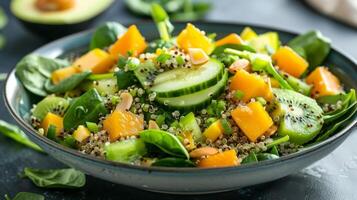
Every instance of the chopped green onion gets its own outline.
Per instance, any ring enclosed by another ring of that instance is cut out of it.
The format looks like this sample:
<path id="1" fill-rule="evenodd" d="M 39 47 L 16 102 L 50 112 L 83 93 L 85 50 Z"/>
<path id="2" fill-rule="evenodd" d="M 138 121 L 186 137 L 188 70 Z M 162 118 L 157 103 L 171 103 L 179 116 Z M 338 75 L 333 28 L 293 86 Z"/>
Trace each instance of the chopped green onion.
<path id="1" fill-rule="evenodd" d="M 289 141 L 289 139 L 290 139 L 288 135 L 284 136 L 280 138 L 276 139 L 272 142 L 266 145 L 267 149 L 272 148 L 272 147 L 285 142 Z"/>
<path id="2" fill-rule="evenodd" d="M 120 97 L 116 96 L 111 96 L 111 98 L 110 99 L 112 104 L 115 105 L 118 103 L 119 103 L 120 99 Z"/>
<path id="3" fill-rule="evenodd" d="M 171 58 L 171 55 L 166 53 L 161 53 L 156 59 L 157 62 L 162 63 L 166 62 L 167 60 Z"/>
<path id="4" fill-rule="evenodd" d="M 234 94 L 234 98 L 238 100 L 241 100 L 244 96 L 244 92 L 243 92 L 239 90 L 237 90 Z"/>
<path id="5" fill-rule="evenodd" d="M 181 56 L 177 56 L 176 59 L 177 64 L 179 65 L 183 65 L 185 62 L 183 57 Z"/>
<path id="6" fill-rule="evenodd" d="M 130 57 L 127 61 L 127 66 L 129 70 L 134 70 L 140 65 L 140 61 L 139 59 L 134 57 Z"/>
<path id="7" fill-rule="evenodd" d="M 157 123 L 160 128 L 165 121 L 165 117 L 166 119 L 165 115 L 161 114 L 162 115 L 158 115 L 156 119 L 156 123 Z"/>
<path id="8" fill-rule="evenodd" d="M 227 119 L 221 119 L 220 122 L 221 120 L 221 124 L 224 131 L 224 134 L 229 135 L 231 135 L 233 133 L 233 129 L 232 129 L 230 124 Z"/>
<path id="9" fill-rule="evenodd" d="M 55 141 L 57 140 L 56 131 L 56 126 L 55 126 L 51 124 L 48 129 L 47 132 L 47 138 L 51 139 L 51 140 Z"/>
<path id="10" fill-rule="evenodd" d="M 76 142 L 75 138 L 71 135 L 66 135 L 63 140 L 63 141 L 60 142 L 61 144 L 70 148 L 75 148 L 76 144 Z"/>
<path id="11" fill-rule="evenodd" d="M 256 100 L 264 106 L 265 106 L 267 102 L 266 101 L 263 97 L 257 97 Z"/>
<path id="12" fill-rule="evenodd" d="M 217 118 L 213 117 L 211 117 L 206 120 L 206 125 L 209 126 L 216 121 L 217 121 Z"/>
<path id="13" fill-rule="evenodd" d="M 97 124 L 92 122 L 86 122 L 86 125 L 90 132 L 96 133 L 99 132 L 99 128 Z"/>
<path id="14" fill-rule="evenodd" d="M 127 62 L 127 58 L 123 56 L 119 56 L 119 57 L 118 61 L 117 66 L 122 69 L 126 66 Z"/>

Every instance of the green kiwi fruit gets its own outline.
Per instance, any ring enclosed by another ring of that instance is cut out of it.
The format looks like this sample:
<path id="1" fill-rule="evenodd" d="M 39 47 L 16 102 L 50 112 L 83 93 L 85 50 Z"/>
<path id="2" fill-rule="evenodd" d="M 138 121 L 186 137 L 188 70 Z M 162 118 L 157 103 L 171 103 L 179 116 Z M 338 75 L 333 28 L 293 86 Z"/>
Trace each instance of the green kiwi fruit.
<path id="1" fill-rule="evenodd" d="M 91 90 L 89 89 L 95 88 L 101 96 L 110 95 L 117 93 L 118 91 L 117 79 L 115 78 L 111 78 L 107 79 L 104 79 L 92 81 L 85 82 L 83 85 L 83 89 L 86 91 Z"/>
<path id="2" fill-rule="evenodd" d="M 47 96 L 47 97 L 40 101 L 32 110 L 32 116 L 36 118 L 37 119 L 42 121 L 48 112 L 53 112 L 51 113 L 57 114 L 62 116 L 68 107 L 69 105 L 69 101 L 66 99 L 61 97 L 51 96 Z"/>
<path id="3" fill-rule="evenodd" d="M 274 102 L 271 109 L 272 111 L 272 115 L 275 121 L 279 122 L 278 134 L 282 136 L 289 135 L 290 139 L 290 142 L 297 144 L 303 144 L 308 142 L 314 138 L 320 131 L 322 127 L 324 122 L 322 117 L 323 111 L 314 99 L 291 90 L 283 89 L 272 89 L 275 97 L 275 104 Z"/>

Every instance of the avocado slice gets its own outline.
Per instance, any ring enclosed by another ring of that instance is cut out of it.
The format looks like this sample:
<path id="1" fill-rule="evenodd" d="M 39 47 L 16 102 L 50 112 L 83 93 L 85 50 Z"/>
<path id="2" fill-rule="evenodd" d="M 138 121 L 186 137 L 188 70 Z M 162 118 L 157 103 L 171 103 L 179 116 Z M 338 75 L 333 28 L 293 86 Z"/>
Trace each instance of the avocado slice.
<path id="1" fill-rule="evenodd" d="M 36 5 L 37 0 L 12 0 L 10 6 L 12 12 L 17 19 L 27 28 L 32 32 L 36 34 L 49 39 L 53 39 L 57 38 L 76 32 L 83 30 L 90 26 L 102 13 L 107 10 L 114 1 L 115 0 L 94 0 L 76 1 L 74 5 L 66 10 L 58 11 L 44 11 L 39 9 Z"/>

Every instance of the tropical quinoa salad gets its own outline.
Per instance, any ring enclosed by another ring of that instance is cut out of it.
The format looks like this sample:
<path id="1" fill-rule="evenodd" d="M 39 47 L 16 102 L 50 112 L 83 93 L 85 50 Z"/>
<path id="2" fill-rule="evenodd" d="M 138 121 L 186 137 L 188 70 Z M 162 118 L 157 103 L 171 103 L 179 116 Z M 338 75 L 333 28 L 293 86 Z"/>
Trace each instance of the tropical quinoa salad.
<path id="1" fill-rule="evenodd" d="M 40 135 L 68 147 L 90 155 L 112 161 L 144 166 L 185 167 L 198 167 L 202 168 L 234 166 L 274 159 L 296 152 L 306 147 L 322 141 L 334 134 L 350 118 L 356 113 L 356 95 L 353 89 L 344 88 L 340 81 L 334 73 L 333 66 L 324 66 L 324 61 L 330 50 L 330 41 L 318 31 L 312 31 L 298 36 L 282 45 L 277 32 L 257 33 L 247 26 L 240 34 L 231 33 L 217 37 L 215 33 L 207 33 L 190 23 L 176 35 L 171 34 L 174 28 L 165 12 L 158 4 L 152 4 L 152 15 L 161 37 L 150 41 L 144 37 L 136 25 L 125 27 L 115 22 L 105 23 L 94 31 L 88 50 L 81 55 L 60 59 L 47 58 L 39 55 L 28 55 L 16 65 L 16 75 L 26 89 L 42 98 L 31 110 L 29 120 Z"/>

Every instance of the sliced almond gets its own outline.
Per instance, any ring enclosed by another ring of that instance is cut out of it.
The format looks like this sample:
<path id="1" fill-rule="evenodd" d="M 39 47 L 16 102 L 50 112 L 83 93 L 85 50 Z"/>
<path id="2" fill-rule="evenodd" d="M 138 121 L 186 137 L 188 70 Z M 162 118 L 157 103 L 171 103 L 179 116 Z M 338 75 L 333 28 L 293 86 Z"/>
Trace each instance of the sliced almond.
<path id="1" fill-rule="evenodd" d="M 249 72 L 250 70 L 250 64 L 248 60 L 246 59 L 238 59 L 229 66 L 229 72 L 233 74 L 234 74 L 240 69 L 242 69 Z"/>
<path id="2" fill-rule="evenodd" d="M 217 154 L 219 152 L 218 149 L 217 149 L 213 147 L 201 147 L 199 148 L 198 148 L 190 152 L 189 154 L 191 158 L 200 158 L 204 156 L 207 156 Z"/>
<path id="3" fill-rule="evenodd" d="M 209 59 L 209 57 L 202 49 L 198 48 L 189 48 L 188 51 L 190 58 L 192 64 L 195 65 L 200 65 L 206 63 Z"/>
<path id="4" fill-rule="evenodd" d="M 133 102 L 133 98 L 131 94 L 129 93 L 123 93 L 120 95 L 121 101 L 116 107 L 116 110 L 122 111 L 126 111 L 129 110 Z"/>

